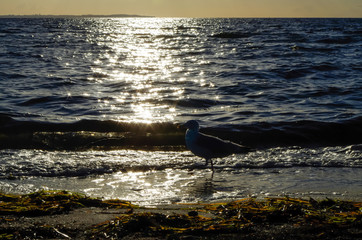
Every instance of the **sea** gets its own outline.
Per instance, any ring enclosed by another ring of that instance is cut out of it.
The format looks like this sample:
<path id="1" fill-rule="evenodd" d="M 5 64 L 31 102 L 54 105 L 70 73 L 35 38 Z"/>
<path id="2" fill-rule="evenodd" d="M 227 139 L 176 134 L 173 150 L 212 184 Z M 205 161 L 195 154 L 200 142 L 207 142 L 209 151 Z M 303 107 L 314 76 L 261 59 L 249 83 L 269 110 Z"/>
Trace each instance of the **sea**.
<path id="1" fill-rule="evenodd" d="M 215 202 L 228 201 L 248 197 L 258 198 L 287 196 L 300 198 L 362 200 L 362 19 L 238 18 L 171 18 L 63 17 L 0 18 L 0 191 L 7 193 L 26 193 L 42 190 L 67 190 L 105 199 L 118 198 L 145 206 L 155 206 L 174 203 Z M 184 130 L 180 125 L 191 119 L 199 121 L 201 132 L 253 148 L 250 153 L 233 155 L 214 160 L 215 172 L 205 165 L 205 160 L 193 155 L 184 145 Z"/>

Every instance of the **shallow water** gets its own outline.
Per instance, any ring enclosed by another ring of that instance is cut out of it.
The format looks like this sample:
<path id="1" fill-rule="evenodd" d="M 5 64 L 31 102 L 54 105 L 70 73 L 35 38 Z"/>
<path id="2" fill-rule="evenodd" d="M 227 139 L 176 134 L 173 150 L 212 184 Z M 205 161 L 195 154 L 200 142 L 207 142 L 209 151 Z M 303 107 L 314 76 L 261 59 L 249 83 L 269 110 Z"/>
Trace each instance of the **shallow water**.
<path id="1" fill-rule="evenodd" d="M 82 178 L 69 177 L 65 178 L 50 178 L 34 177 L 23 180 L 1 181 L 1 190 L 18 193 L 25 193 L 41 189 L 64 189 L 84 193 L 90 196 L 108 199 L 117 198 L 131 201 L 144 206 L 150 206 L 182 202 L 211 202 L 230 201 L 247 197 L 256 197 L 261 198 L 265 197 L 282 196 L 323 199 L 327 197 L 348 200 L 361 200 L 362 194 L 361 168 L 356 169 L 346 168 L 339 169 L 333 168 L 292 167 L 292 168 L 258 169 L 239 169 L 231 171 L 217 170 L 211 179 L 211 171 L 197 171 L 167 169 L 163 171 L 135 172 L 121 172 L 99 176 L 93 176 Z"/>
<path id="2" fill-rule="evenodd" d="M 251 196 L 261 197 L 272 196 L 311 197 L 315 198 L 334 197 L 342 199 L 354 200 L 362 198 L 362 151 L 356 146 L 342 147 L 332 147 L 309 149 L 296 147 L 288 148 L 276 148 L 254 152 L 244 155 L 235 155 L 222 159 L 215 159 L 215 174 L 205 164 L 203 160 L 194 156 L 189 152 L 120 150 L 114 151 L 91 151 L 77 152 L 63 151 L 5 150 L 0 152 L 2 176 L 0 180 L 1 191 L 25 193 L 43 189 L 65 189 L 83 193 L 96 197 L 125 199 L 146 206 L 183 202 L 224 201 Z"/>

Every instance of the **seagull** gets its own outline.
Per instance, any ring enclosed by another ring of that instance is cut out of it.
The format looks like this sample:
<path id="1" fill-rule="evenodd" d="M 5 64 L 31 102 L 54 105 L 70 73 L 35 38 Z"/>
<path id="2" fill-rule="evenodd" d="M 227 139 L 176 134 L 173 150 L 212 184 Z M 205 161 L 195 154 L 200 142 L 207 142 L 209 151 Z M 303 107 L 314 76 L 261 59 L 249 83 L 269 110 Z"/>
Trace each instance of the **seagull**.
<path id="1" fill-rule="evenodd" d="M 204 134 L 199 132 L 200 126 L 199 128 L 199 123 L 195 120 L 188 120 L 185 124 L 181 125 L 187 128 L 185 136 L 185 140 L 187 148 L 194 154 L 205 159 L 206 161 L 206 166 L 210 160 L 212 172 L 214 172 L 213 161 L 212 163 L 212 158 L 220 158 L 228 156 L 235 153 L 247 153 L 251 151 L 251 149 L 247 147 L 228 141 L 219 138 L 214 136 Z"/>

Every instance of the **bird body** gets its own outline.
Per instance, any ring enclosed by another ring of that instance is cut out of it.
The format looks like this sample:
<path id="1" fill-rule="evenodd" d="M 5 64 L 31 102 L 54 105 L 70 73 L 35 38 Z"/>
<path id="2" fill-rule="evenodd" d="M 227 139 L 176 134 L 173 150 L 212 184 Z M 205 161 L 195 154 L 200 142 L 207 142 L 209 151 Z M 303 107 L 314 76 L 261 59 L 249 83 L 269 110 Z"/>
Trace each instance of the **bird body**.
<path id="1" fill-rule="evenodd" d="M 250 148 L 228 141 L 219 138 L 214 136 L 204 134 L 199 132 L 199 126 L 198 122 L 194 120 L 190 120 L 183 125 L 188 128 L 185 135 L 185 140 L 187 148 L 193 153 L 197 156 L 204 158 L 206 161 L 206 166 L 210 160 L 212 169 L 213 171 L 213 165 L 212 158 L 221 158 L 236 153 L 246 153 L 250 151 Z"/>

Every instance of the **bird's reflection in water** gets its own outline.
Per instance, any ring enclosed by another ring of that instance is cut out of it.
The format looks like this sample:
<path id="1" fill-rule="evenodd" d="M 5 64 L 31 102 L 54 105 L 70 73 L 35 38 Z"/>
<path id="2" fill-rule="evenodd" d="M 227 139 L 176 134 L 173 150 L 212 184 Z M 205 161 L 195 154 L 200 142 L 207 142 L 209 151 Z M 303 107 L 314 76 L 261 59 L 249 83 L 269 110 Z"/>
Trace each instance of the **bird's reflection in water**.
<path id="1" fill-rule="evenodd" d="M 196 183 L 193 189 L 192 187 L 191 193 L 195 195 L 196 198 L 205 199 L 207 199 L 213 196 L 213 194 L 217 192 L 216 190 L 216 186 L 214 182 L 212 177 L 210 178 L 206 178 L 200 181 L 196 182 Z"/>

